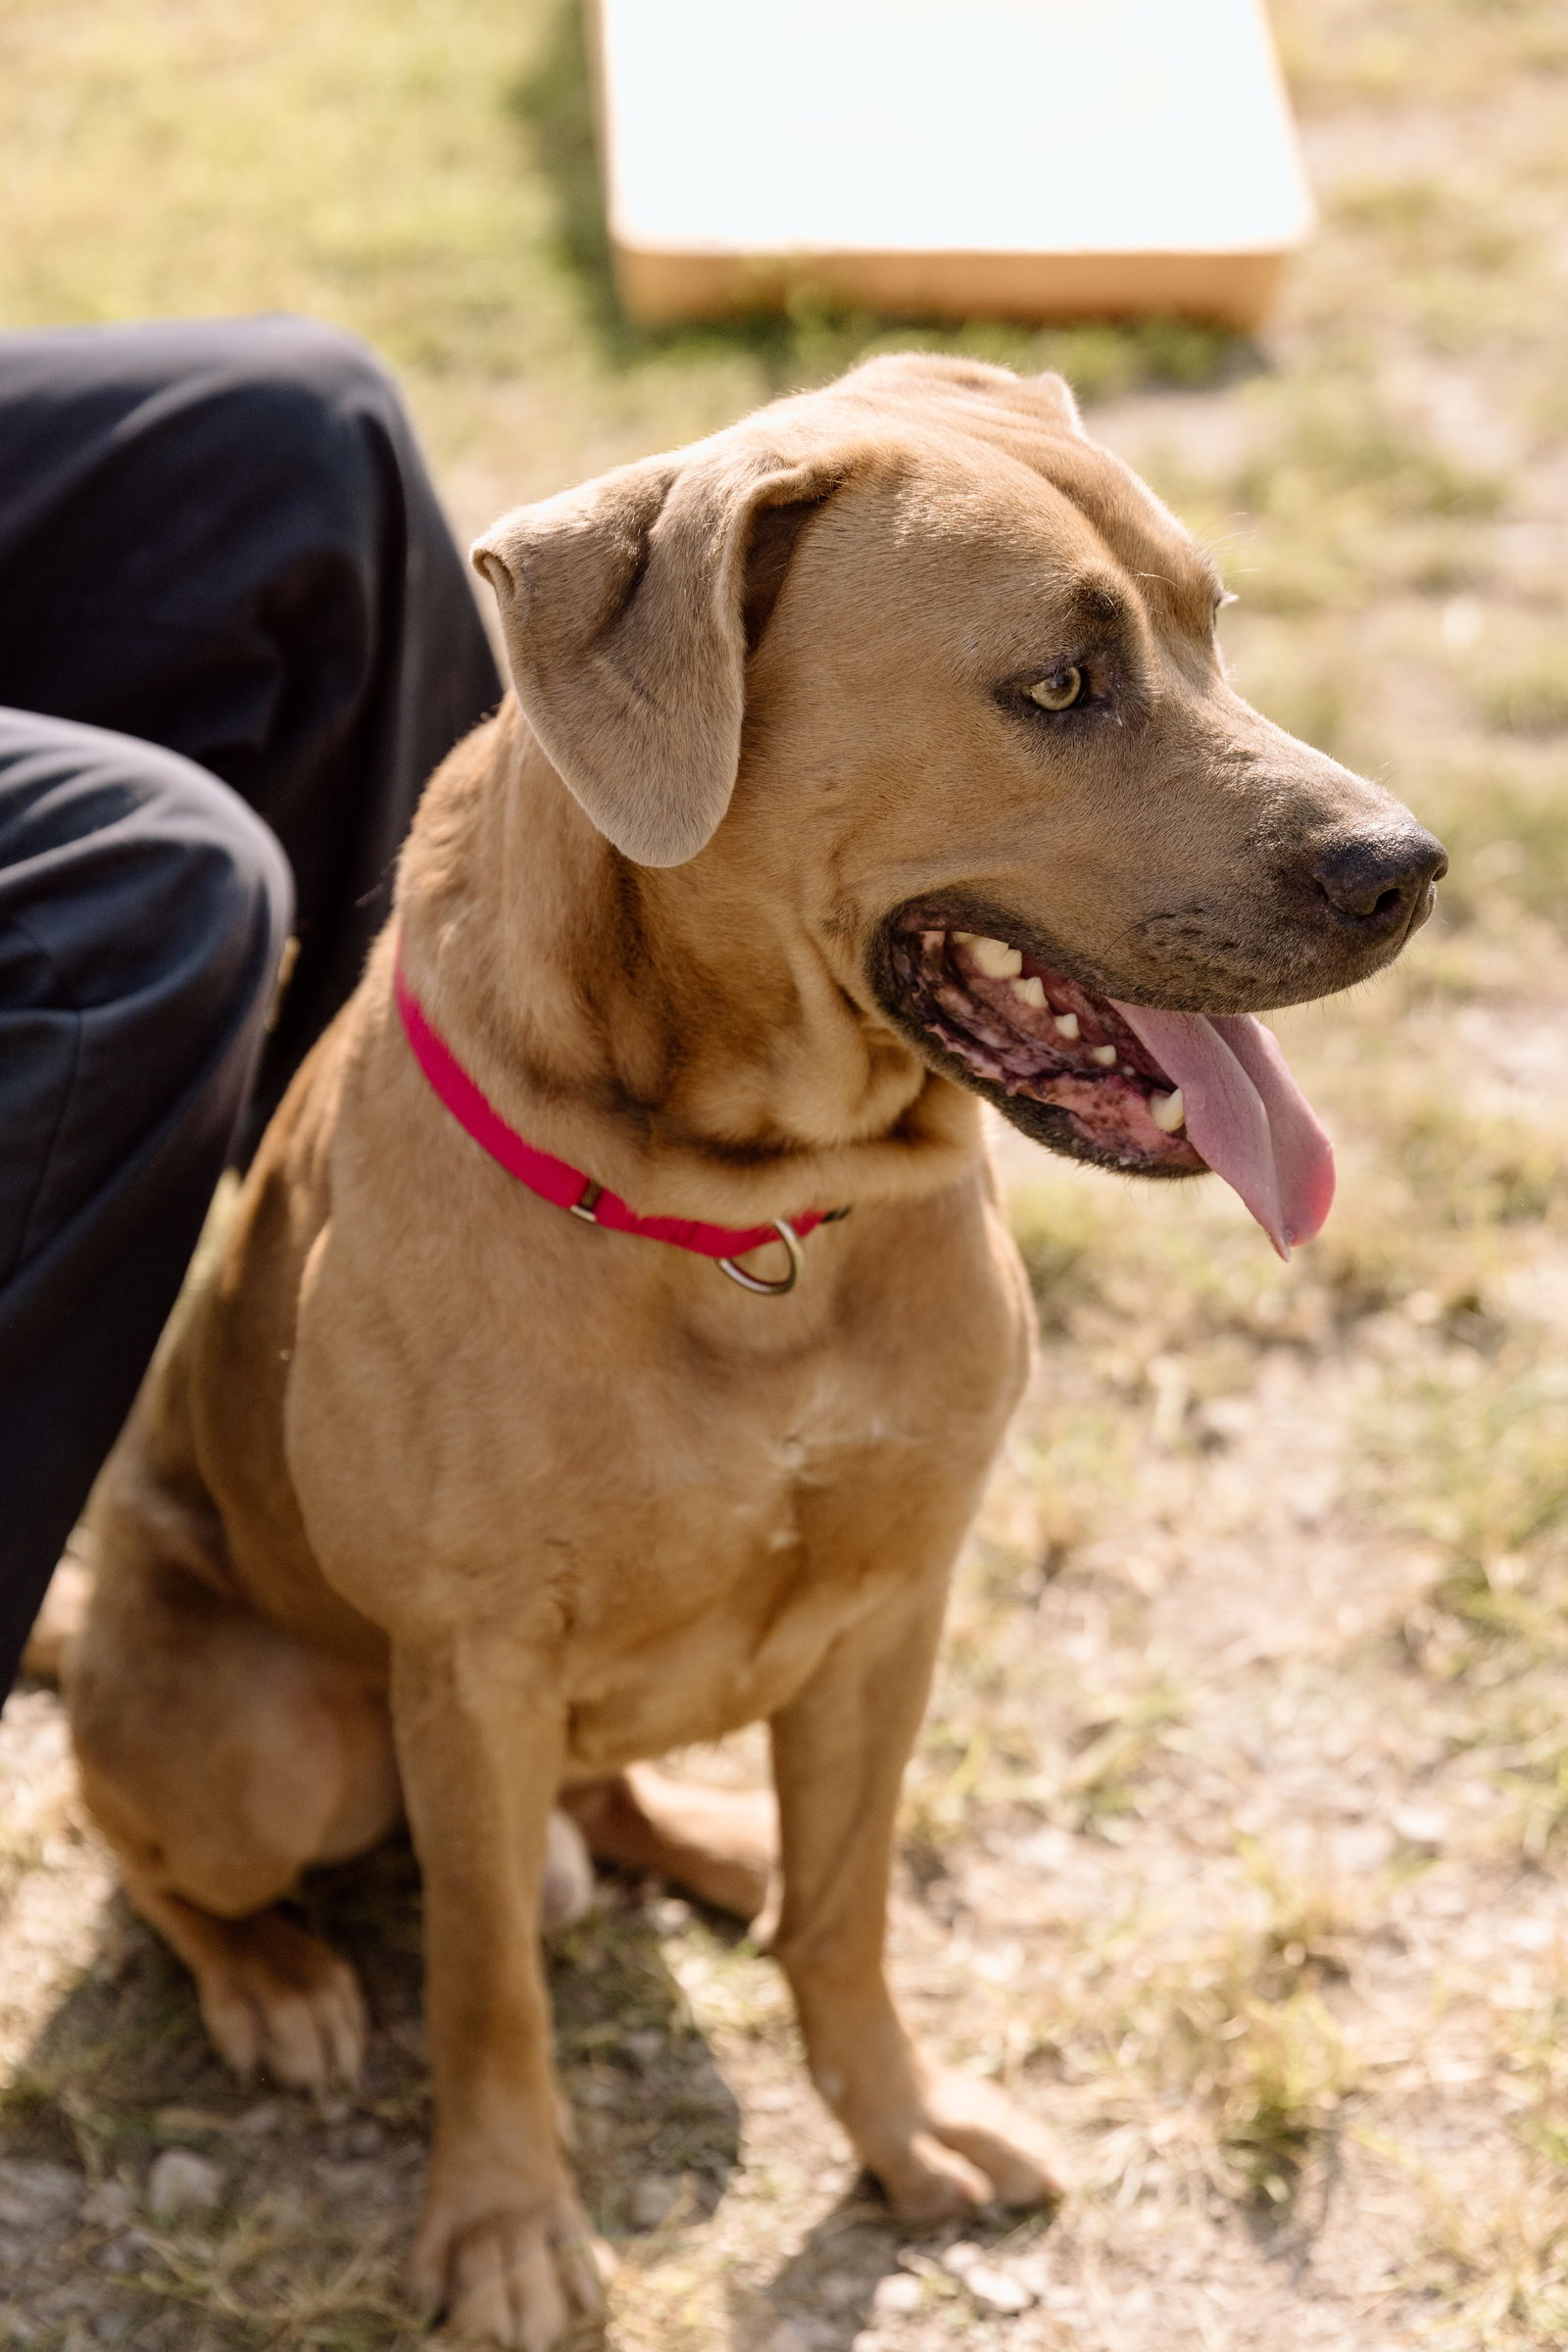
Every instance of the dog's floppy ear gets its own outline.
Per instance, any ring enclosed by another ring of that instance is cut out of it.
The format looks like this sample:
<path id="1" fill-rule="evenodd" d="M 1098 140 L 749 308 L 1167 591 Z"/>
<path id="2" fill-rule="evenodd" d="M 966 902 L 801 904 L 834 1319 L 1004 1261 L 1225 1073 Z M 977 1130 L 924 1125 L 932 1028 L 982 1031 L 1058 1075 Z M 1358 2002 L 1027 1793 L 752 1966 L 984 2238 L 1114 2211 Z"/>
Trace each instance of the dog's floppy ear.
<path id="1" fill-rule="evenodd" d="M 655 866 L 683 864 L 710 841 L 729 806 L 740 754 L 746 657 L 777 596 L 799 523 L 842 481 L 851 462 L 846 453 L 786 459 L 754 443 L 720 441 L 622 467 L 571 492 L 510 513 L 474 545 L 473 561 L 497 591 L 516 696 L 546 753 L 595 825 L 634 862 Z"/>

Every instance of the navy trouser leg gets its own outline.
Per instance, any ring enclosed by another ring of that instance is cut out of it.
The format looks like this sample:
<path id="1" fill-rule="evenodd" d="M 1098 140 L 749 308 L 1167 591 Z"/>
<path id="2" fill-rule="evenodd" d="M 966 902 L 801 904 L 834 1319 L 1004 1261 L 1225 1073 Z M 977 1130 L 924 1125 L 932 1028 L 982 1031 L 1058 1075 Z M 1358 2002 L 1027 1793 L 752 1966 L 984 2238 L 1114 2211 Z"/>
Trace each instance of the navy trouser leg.
<path id="1" fill-rule="evenodd" d="M 247 1099 L 292 899 L 286 863 L 275 839 L 229 789 L 175 755 L 117 734 L 0 710 L 0 1693 L 8 1684 L 56 1557 L 132 1397 L 177 1290 Z"/>
<path id="2" fill-rule="evenodd" d="M 428 773 L 502 691 L 475 603 L 393 384 L 362 344 L 306 320 L 276 318 L 0 335 L 0 1678 L 156 1340 L 226 1152 L 247 1152 L 305 1052 L 351 991 L 387 906 L 394 859 Z M 255 1055 L 282 869 L 234 793 L 260 814 L 287 856 L 301 954 L 274 1031 Z"/>
<path id="3" fill-rule="evenodd" d="M 253 1145 L 300 1058 L 353 988 L 389 906 L 393 862 L 428 774 L 502 695 L 467 570 L 453 543 L 394 383 L 362 343 L 309 320 L 269 318 L 0 335 L 0 703 L 120 730 L 175 749 L 231 784 L 279 835 L 294 873 L 300 957 L 259 1075 L 245 1139 Z"/>

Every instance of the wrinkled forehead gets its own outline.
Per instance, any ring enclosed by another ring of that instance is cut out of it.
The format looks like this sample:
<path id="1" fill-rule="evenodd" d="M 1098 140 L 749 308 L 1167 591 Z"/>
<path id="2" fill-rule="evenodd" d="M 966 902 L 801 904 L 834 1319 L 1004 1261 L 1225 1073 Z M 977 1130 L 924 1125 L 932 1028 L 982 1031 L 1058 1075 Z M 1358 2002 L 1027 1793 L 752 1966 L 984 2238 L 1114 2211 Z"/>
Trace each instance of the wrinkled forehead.
<path id="1" fill-rule="evenodd" d="M 1007 566 L 1047 564 L 1066 597 L 1089 600 L 1108 621 L 1119 596 L 1133 595 L 1153 622 L 1207 637 L 1223 585 L 1210 558 L 1131 468 L 1098 444 L 1076 434 L 1016 430 L 925 443 L 911 452 L 913 505 L 941 529 L 991 547 Z"/>

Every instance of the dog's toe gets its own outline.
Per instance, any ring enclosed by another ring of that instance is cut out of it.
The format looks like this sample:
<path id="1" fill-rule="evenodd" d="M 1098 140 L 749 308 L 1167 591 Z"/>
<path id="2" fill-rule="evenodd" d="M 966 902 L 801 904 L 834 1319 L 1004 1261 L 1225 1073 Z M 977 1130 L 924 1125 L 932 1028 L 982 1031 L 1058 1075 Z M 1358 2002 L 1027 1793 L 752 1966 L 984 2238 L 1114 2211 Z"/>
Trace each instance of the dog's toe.
<path id="1" fill-rule="evenodd" d="M 904 2220 L 928 2226 L 991 2204 L 1022 2209 L 1055 2202 L 1063 2193 L 1061 2175 L 1045 2131 L 988 2084 L 959 2074 L 941 2072 L 930 2077 L 917 2126 L 866 2150 L 895 2213 Z"/>
<path id="2" fill-rule="evenodd" d="M 1037 2123 L 989 2084 L 960 2074 L 944 2072 L 935 2079 L 927 2103 L 928 2126 L 948 2149 L 960 2153 L 990 2183 L 989 2200 L 1014 2209 L 1056 2202 L 1064 2193 L 1062 2174 L 1047 2133 Z"/>
<path id="3" fill-rule="evenodd" d="M 992 2201 L 991 2180 L 960 2153 L 948 2147 L 928 2132 L 915 2133 L 893 2161 L 884 2161 L 876 2168 L 893 2213 L 902 2221 L 928 2227 L 964 2216 Z"/>
<path id="4" fill-rule="evenodd" d="M 458 2341 L 490 2341 L 524 2352 L 548 2352 L 564 2335 L 570 2324 L 569 2308 L 542 2230 L 496 2220 L 478 2225 L 459 2241 L 452 2258 L 451 2315 L 446 2334 Z"/>
<path id="5" fill-rule="evenodd" d="M 458 2229 L 449 2229 L 438 2210 L 431 2213 L 421 2230 L 411 2272 L 411 2289 L 420 2308 L 446 2312 L 441 2342 L 499 2345 L 511 2352 L 550 2352 L 583 2321 L 598 2324 L 604 2317 L 604 2289 L 586 2222 L 571 2198 L 554 2199 L 549 2210 L 494 2211 Z"/>
<path id="6" fill-rule="evenodd" d="M 335 2082 L 353 2084 L 363 2064 L 367 2028 L 363 1996 L 353 1970 L 320 1941 L 278 1913 L 265 1913 L 248 1920 L 224 1923 L 225 1932 L 196 1969 L 202 2015 L 217 2051 L 235 2072 L 248 2076 L 261 2065 L 287 2086 L 318 2091 Z"/>

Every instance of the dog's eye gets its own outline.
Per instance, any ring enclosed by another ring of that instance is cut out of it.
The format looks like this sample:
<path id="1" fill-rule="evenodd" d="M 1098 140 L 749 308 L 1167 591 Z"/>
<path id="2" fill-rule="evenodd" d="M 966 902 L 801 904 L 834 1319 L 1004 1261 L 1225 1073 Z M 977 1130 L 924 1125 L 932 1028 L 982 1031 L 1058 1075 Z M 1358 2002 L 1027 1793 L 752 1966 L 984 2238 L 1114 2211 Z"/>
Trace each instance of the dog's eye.
<path id="1" fill-rule="evenodd" d="M 1085 683 L 1082 671 L 1076 666 L 1070 665 L 1036 681 L 1027 689 L 1030 699 L 1039 706 L 1051 711 L 1065 710 L 1081 699 Z"/>

